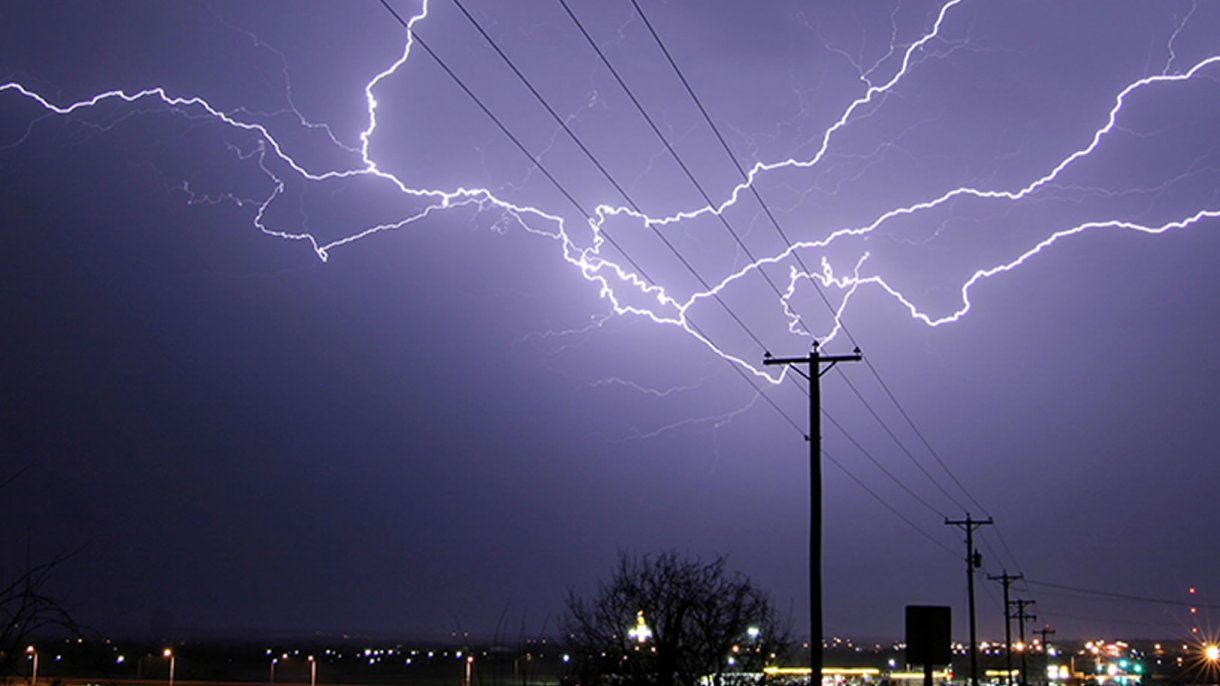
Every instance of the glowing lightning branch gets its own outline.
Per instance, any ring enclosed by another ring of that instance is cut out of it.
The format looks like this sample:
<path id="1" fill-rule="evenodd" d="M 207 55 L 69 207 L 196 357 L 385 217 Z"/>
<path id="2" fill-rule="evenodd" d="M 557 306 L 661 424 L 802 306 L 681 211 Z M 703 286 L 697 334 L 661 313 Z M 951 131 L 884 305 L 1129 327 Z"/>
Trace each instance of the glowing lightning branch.
<path id="1" fill-rule="evenodd" d="M 838 239 L 869 234 L 888 221 L 900 217 L 912 215 L 942 206 L 955 198 L 964 197 L 1018 201 L 1053 182 L 1072 164 L 1094 152 L 1106 136 L 1114 130 L 1123 107 L 1131 93 L 1154 84 L 1183 81 L 1197 76 L 1206 68 L 1220 64 L 1220 54 L 1201 60 L 1185 73 L 1148 76 L 1128 85 L 1116 97 L 1105 125 L 1095 131 L 1090 142 L 1063 159 L 1044 175 L 1016 191 L 987 190 L 970 187 L 955 188 L 934 199 L 889 210 L 867 225 L 835 230 L 824 239 L 798 242 L 778 254 L 745 266 L 727 277 L 708 292 L 696 294 L 692 300 L 705 297 L 722 290 L 755 269 L 782 262 L 799 249 L 825 248 Z M 968 291 L 979 281 L 1014 269 L 1061 238 L 1103 227 L 1131 229 L 1153 234 L 1186 227 L 1217 216 L 1217 211 L 1201 210 L 1191 216 L 1155 227 L 1119 220 L 1089 222 L 1058 231 L 1010 262 L 977 271 L 962 287 L 962 307 L 948 317 L 934 318 L 922 312 L 909 300 L 879 277 L 850 280 L 845 283 L 870 283 L 879 285 L 908 309 L 913 317 L 933 326 L 956 321 L 970 310 Z M 810 166 L 820 159 L 828 144 L 833 125 L 824 140 L 824 145 L 812 161 L 798 162 L 792 160 L 774 165 L 757 165 L 752 175 L 764 169 L 774 169 L 786 166 Z M 815 277 L 825 285 L 833 285 L 836 281 L 829 275 L 793 273 L 792 279 Z M 699 212 L 720 211 L 736 200 L 739 192 L 748 186 L 741 184 L 735 191 L 732 199 L 717 209 L 705 208 Z M 855 101 L 849 109 L 866 100 L 862 98 Z M 835 126 L 847 121 L 846 114 Z"/>
<path id="2" fill-rule="evenodd" d="M 654 217 L 631 208 L 599 205 L 583 220 L 591 238 L 583 242 L 573 237 L 565 217 L 557 211 L 510 201 L 485 188 L 415 188 L 378 165 L 374 148 L 381 106 L 377 98 L 378 87 L 395 77 L 416 51 L 414 32 L 429 18 L 428 0 L 406 23 L 410 29 L 400 55 L 364 85 L 367 121 L 356 146 L 345 144 L 325 125 L 312 122 L 295 108 L 285 57 L 247 31 L 255 46 L 276 55 L 281 65 L 288 113 L 295 114 L 297 126 L 323 130 L 334 148 L 352 162 L 347 167 L 318 171 L 299 163 L 267 126 L 251 119 L 277 114 L 240 110 L 222 111 L 200 96 L 175 96 L 161 87 L 107 91 L 70 104 L 57 104 L 19 82 L 0 83 L 0 93 L 20 96 L 42 108 L 45 117 L 69 117 L 108 102 L 126 103 L 134 109 L 165 108 L 184 116 L 203 117 L 254 137 L 255 143 L 243 151 L 230 146 L 239 159 L 252 161 L 270 182 L 271 189 L 263 198 L 196 193 L 187 182 L 177 187 L 193 203 L 231 202 L 242 208 L 254 207 L 252 222 L 258 230 L 270 236 L 309 243 L 319 258 L 327 261 L 332 251 L 382 232 L 399 230 L 451 210 L 468 207 L 502 213 L 504 224 L 555 243 L 560 256 L 608 302 L 610 315 L 641 317 L 660 325 L 680 329 L 717 355 L 759 379 L 778 384 L 783 378 L 765 373 L 751 354 L 748 359 L 713 344 L 690 320 L 691 310 L 702 301 L 716 296 L 752 272 L 788 261 L 796 251 L 821 251 L 837 241 L 868 235 L 889 222 L 935 210 L 962 198 L 1014 203 L 1043 191 L 1070 189 L 1059 179 L 1067 169 L 1093 154 L 1116 128 L 1128 98 L 1137 91 L 1200 78 L 1220 63 L 1220 54 L 1202 59 L 1185 71 L 1172 72 L 1177 59 L 1176 42 L 1193 15 L 1198 3 L 1176 24 L 1168 44 L 1168 60 L 1162 72 L 1130 82 L 1116 94 L 1105 121 L 1086 142 L 1022 187 L 1007 190 L 962 186 L 910 205 L 890 208 L 863 225 L 839 227 L 822 238 L 798 242 L 734 270 L 708 289 L 680 295 L 603 254 L 606 222 L 627 217 L 654 231 L 705 216 L 727 212 L 762 175 L 787 169 L 811 169 L 823 163 L 838 134 L 850 125 L 872 115 L 909 72 L 924 60 L 928 46 L 939 39 L 952 14 L 968 0 L 949 0 L 939 7 L 930 26 L 915 40 L 899 47 L 896 14 L 892 14 L 890 51 L 870 66 L 842 50 L 834 50 L 856 65 L 863 90 L 823 132 L 817 149 L 807 158 L 755 163 L 744 180 L 716 204 Z M 1195 209 L 1169 222 L 1145 223 L 1119 218 L 1095 220 L 1061 227 L 1012 258 L 975 271 L 960 287 L 960 306 L 945 316 L 928 314 L 881 275 L 861 275 L 868 256 L 860 255 L 851 274 L 837 275 L 825 257 L 814 274 L 788 269 L 789 283 L 778 304 L 792 335 L 807 335 L 791 302 L 800 284 L 811 279 L 843 293 L 830 327 L 817 335 L 824 340 L 836 336 L 848 300 L 862 287 L 874 286 L 900 303 L 914 319 L 933 327 L 956 321 L 970 312 L 970 290 L 984 280 L 1016 269 L 1060 240 L 1090 231 L 1124 230 L 1156 235 L 1220 217 L 1220 209 Z M 391 187 L 410 201 L 411 211 L 393 221 L 364 226 L 328 242 L 320 242 L 310 231 L 269 226 L 268 211 L 283 195 L 289 181 L 314 183 L 359 178 Z M 882 81 L 877 75 L 883 63 L 897 62 L 893 75 Z M 597 329 L 607 320 L 599 315 L 587 330 Z M 882 144 L 871 158 L 874 164 L 888 144 Z M 640 393 L 671 393 L 639 387 Z M 729 421 L 744 408 L 716 420 Z M 615 384 L 633 387 L 633 382 L 610 380 Z"/>

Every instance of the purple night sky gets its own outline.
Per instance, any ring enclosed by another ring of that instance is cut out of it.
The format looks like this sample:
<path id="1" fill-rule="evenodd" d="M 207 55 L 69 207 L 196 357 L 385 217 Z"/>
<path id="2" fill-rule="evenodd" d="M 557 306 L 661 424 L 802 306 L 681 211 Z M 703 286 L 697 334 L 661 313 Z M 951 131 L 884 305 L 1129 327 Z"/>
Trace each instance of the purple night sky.
<path id="1" fill-rule="evenodd" d="M 993 516 L 998 526 L 979 530 L 985 573 L 1025 573 L 1016 590 L 1061 637 L 1188 637 L 1187 586 L 1218 598 L 1216 532 L 1220 219 L 1220 3 L 1213 0 L 942 0 L 824 1 L 637 0 L 751 183 L 747 185 L 629 0 L 565 0 L 703 191 L 693 185 L 557 0 L 460 2 L 612 178 L 601 173 L 451 0 L 390 0 L 393 8 L 546 170 L 538 169 L 377 0 L 357 2 L 5 2 L 0 11 L 0 205 L 3 209 L 2 471 L 30 470 L 1 494 L 0 572 L 11 574 L 29 544 L 35 557 L 80 548 L 57 580 L 80 620 L 110 631 L 189 630 L 374 631 L 400 635 L 491 634 L 502 615 L 532 631 L 554 631 L 566 590 L 589 591 L 622 550 L 726 554 L 805 629 L 808 484 L 804 380 L 779 380 L 762 355 L 803 356 L 816 336 L 830 355 L 862 348 L 868 364 L 841 365 L 824 377 L 826 632 L 900 637 L 905 604 L 949 604 L 965 638 L 964 542 L 944 518 Z M 978 577 L 981 636 L 1003 634 L 999 585 Z M 1184 603 L 1120 601 L 1095 592 Z"/>

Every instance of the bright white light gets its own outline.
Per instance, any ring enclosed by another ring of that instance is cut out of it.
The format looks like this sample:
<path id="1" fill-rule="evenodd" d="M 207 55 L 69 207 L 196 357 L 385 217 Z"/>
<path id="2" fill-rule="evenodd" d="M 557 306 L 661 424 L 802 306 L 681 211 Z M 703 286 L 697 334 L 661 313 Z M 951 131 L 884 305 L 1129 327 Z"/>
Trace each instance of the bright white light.
<path id="1" fill-rule="evenodd" d="M 646 623 L 643 610 L 637 611 L 636 625 L 628 631 L 628 636 L 632 638 L 641 644 L 647 642 L 653 635 L 652 631 Z"/>

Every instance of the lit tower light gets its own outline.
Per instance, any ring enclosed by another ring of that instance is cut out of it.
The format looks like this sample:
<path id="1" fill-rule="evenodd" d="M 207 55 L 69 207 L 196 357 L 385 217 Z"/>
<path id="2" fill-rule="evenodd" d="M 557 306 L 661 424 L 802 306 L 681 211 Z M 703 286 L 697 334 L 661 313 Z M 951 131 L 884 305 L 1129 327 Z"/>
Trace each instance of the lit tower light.
<path id="1" fill-rule="evenodd" d="M 644 644 L 653 637 L 653 632 L 647 624 L 645 618 L 643 610 L 638 610 L 636 617 L 636 625 L 628 631 L 628 636 L 640 644 Z"/>

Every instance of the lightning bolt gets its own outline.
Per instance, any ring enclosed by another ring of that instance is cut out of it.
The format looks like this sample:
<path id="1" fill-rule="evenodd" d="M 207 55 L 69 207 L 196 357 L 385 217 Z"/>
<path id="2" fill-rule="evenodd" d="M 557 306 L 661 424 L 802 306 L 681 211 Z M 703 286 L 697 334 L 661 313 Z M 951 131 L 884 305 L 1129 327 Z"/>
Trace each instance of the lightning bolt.
<path id="1" fill-rule="evenodd" d="M 1122 123 L 1131 100 L 1191 84 L 1214 87 L 1220 76 L 1220 54 L 1201 57 L 1185 69 L 1175 69 L 1184 59 L 1177 43 L 1199 8 L 1197 0 L 1172 28 L 1163 70 L 1131 81 L 1114 93 L 1099 127 L 1025 183 L 1011 188 L 960 185 L 914 202 L 892 206 L 862 223 L 829 227 L 821 237 L 800 240 L 751 260 L 735 253 L 732 267 L 707 288 L 685 289 L 649 277 L 629 259 L 614 258 L 608 247 L 608 230 L 629 231 L 633 239 L 682 227 L 696 240 L 703 235 L 700 219 L 725 216 L 743 203 L 743 195 L 766 180 L 785 174 L 824 171 L 831 162 L 852 158 L 851 152 L 835 153 L 835 142 L 854 126 L 876 115 L 911 76 L 969 42 L 945 36 L 956 17 L 972 6 L 970 0 L 950 0 L 939 5 L 921 34 L 907 43 L 900 42 L 896 7 L 890 15 L 890 45 L 876 61 L 827 44 L 827 51 L 853 65 L 860 90 L 822 132 L 811 155 L 753 163 L 746 176 L 712 204 L 653 214 L 636 208 L 602 202 L 584 216 L 511 198 L 522 184 L 507 184 L 501 189 L 462 186 L 443 188 L 414 186 L 379 163 L 385 153 L 376 145 L 383 108 L 377 94 L 419 53 L 419 33 L 426 33 L 431 10 L 443 0 L 424 0 L 406 22 L 408 29 L 400 54 L 364 84 L 366 122 L 355 144 L 346 143 L 328 125 L 310 120 L 295 105 L 286 57 L 252 33 L 223 22 L 279 61 L 287 107 L 280 111 L 222 110 L 203 96 L 174 94 L 159 86 L 101 92 L 76 102 L 61 103 L 16 80 L 0 84 L 0 95 L 33 103 L 42 111 L 17 138 L 0 149 L 24 144 L 36 125 L 51 117 L 69 118 L 104 131 L 125 117 L 164 112 L 207 120 L 250 137 L 252 145 L 228 147 L 235 160 L 254 165 L 270 184 L 266 194 L 199 192 L 186 181 L 172 187 L 192 204 L 230 203 L 250 212 L 253 226 L 267 236 L 308 244 L 319 259 L 326 262 L 335 250 L 459 210 L 494 213 L 498 230 L 517 229 L 553 244 L 556 257 L 571 267 L 607 305 L 607 315 L 595 315 L 584 329 L 537 333 L 538 338 L 564 337 L 599 329 L 609 317 L 632 317 L 677 330 L 757 380 L 778 385 L 784 373 L 761 368 L 759 351 L 740 345 L 721 345 L 695 324 L 707 300 L 728 297 L 751 276 L 772 268 L 787 273 L 787 286 L 774 303 L 785 336 L 830 340 L 839 334 L 851 297 L 863 288 L 877 289 L 897 303 L 911 318 L 932 328 L 957 322 L 971 312 L 971 291 L 986 281 L 1019 269 L 1063 241 L 1088 233 L 1121 231 L 1155 235 L 1186 229 L 1219 218 L 1216 197 L 1156 222 L 1125 214 L 1080 220 L 1068 217 L 1041 230 L 1045 233 L 990 264 L 976 268 L 958 286 L 958 303 L 939 314 L 902 289 L 894 277 L 866 270 L 875 263 L 868 252 L 854 244 L 892 229 L 896 245 L 921 246 L 938 239 L 945 224 L 943 213 L 965 201 L 1015 207 L 1032 202 L 1052 202 L 1057 194 L 1115 197 L 1139 194 L 1159 196 L 1184 178 L 1212 171 L 1204 154 L 1196 167 L 1159 185 L 1118 190 L 1083 184 L 1068 177 L 1125 130 Z M 393 220 L 352 227 L 335 239 L 322 240 L 304 224 L 294 227 L 268 218 L 291 184 L 326 184 L 346 179 L 392 189 L 404 207 Z M 321 133 L 347 165 L 318 169 L 300 161 L 266 121 L 286 113 L 296 127 Z M 815 330 L 800 324 L 798 296 L 813 284 L 836 295 L 838 301 L 826 324 Z M 893 154 L 897 143 L 885 140 L 855 160 L 863 165 L 826 191 L 832 194 Z M 925 216 L 941 226 L 926 240 L 902 235 L 905 224 Z M 126 113 L 98 124 L 80 116 L 89 111 L 118 111 L 109 106 L 127 107 Z M 656 390 L 618 378 L 604 382 L 634 388 L 641 393 L 662 396 L 682 389 Z M 800 255 L 817 257 L 818 269 L 784 268 Z M 829 249 L 842 248 L 850 266 L 836 271 Z M 740 409 L 704 421 L 725 422 L 754 405 L 756 396 Z M 797 206 L 813 187 L 798 188 Z M 625 24 L 615 27 L 621 42 L 629 27 Z M 548 149 L 532 154 L 538 160 Z"/>

